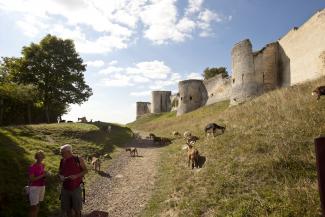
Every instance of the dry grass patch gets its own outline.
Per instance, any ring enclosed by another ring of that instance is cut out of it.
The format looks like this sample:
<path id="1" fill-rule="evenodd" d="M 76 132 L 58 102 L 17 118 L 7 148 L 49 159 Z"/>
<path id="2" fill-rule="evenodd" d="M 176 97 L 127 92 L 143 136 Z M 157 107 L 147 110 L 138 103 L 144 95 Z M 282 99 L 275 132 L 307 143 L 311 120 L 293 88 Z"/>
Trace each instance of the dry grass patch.
<path id="1" fill-rule="evenodd" d="M 196 146 L 202 155 L 206 156 L 206 162 L 201 170 L 192 170 L 186 166 L 186 153 L 180 149 L 184 141 L 177 138 L 170 146 L 166 147 L 161 159 L 160 174 L 156 190 L 142 216 L 160 216 L 160 213 L 175 213 L 179 216 L 319 216 L 320 206 L 317 184 L 317 177 L 313 139 L 325 133 L 325 100 L 324 96 L 318 103 L 311 95 L 312 90 L 318 86 L 325 83 L 325 77 L 317 80 L 294 86 L 273 91 L 256 98 L 252 101 L 228 108 L 228 102 L 221 102 L 178 117 L 174 113 L 161 115 L 157 118 L 149 116 L 147 120 L 130 124 L 133 128 L 153 132 L 158 135 L 171 137 L 170 133 L 174 130 L 181 132 L 190 130 L 201 138 Z M 225 133 L 212 140 L 206 140 L 203 136 L 203 128 L 209 121 L 228 126 Z"/>

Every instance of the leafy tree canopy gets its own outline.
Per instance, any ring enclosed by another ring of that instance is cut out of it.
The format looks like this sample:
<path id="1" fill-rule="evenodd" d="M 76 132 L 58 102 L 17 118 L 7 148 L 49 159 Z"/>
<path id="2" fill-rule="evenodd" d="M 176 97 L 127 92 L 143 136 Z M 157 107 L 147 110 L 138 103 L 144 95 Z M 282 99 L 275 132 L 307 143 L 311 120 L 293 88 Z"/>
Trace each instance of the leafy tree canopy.
<path id="1" fill-rule="evenodd" d="M 203 79 L 208 79 L 213 77 L 219 74 L 222 74 L 223 79 L 224 77 L 228 77 L 229 76 L 227 71 L 225 67 L 219 67 L 211 68 L 207 67 L 204 71 L 202 75 L 205 78 Z"/>
<path id="2" fill-rule="evenodd" d="M 32 103 L 37 101 L 37 91 L 33 85 L 24 85 L 12 83 L 3 83 L 0 87 L 0 99 L 9 99 L 17 101 L 15 102 L 26 103 Z"/>
<path id="3" fill-rule="evenodd" d="M 22 57 L 18 59 L 16 58 L 10 58 L 4 59 L 5 64 L 9 70 L 13 81 L 22 84 L 31 84 L 36 87 L 44 104 L 46 112 L 47 119 L 49 122 L 49 113 L 50 107 L 60 104 L 66 105 L 75 103 L 80 104 L 88 99 L 92 94 L 92 90 L 85 82 L 83 73 L 86 71 L 86 65 L 84 64 L 82 59 L 76 51 L 72 40 L 64 40 L 52 35 L 47 35 L 38 43 L 32 43 L 28 46 L 23 47 L 22 52 Z"/>

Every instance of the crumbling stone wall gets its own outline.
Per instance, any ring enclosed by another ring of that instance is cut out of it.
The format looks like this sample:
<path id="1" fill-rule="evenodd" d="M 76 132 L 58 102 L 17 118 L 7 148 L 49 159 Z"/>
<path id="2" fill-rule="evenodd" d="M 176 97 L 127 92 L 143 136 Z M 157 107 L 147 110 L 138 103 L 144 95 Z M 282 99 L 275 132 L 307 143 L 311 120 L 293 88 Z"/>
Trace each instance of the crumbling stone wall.
<path id="1" fill-rule="evenodd" d="M 180 101 L 179 97 L 179 93 L 171 95 L 170 100 L 171 98 L 171 111 L 173 111 L 177 110 L 177 109 L 179 105 L 179 99 Z"/>
<path id="2" fill-rule="evenodd" d="M 208 105 L 225 100 L 227 100 L 230 98 L 231 90 L 231 79 L 229 78 L 223 78 L 221 74 L 220 74 L 206 80 L 203 80 L 203 84 L 205 85 L 208 95 L 208 99 L 206 103 L 206 105 Z"/>
<path id="3" fill-rule="evenodd" d="M 152 91 L 152 100 L 151 109 L 151 113 L 158 113 L 167 112 L 171 111 L 171 101 L 170 97 L 171 95 L 171 91 Z"/>
<path id="4" fill-rule="evenodd" d="M 150 113 L 150 109 L 151 103 L 149 102 L 136 102 L 136 119 L 137 119 L 146 114 Z"/>
<path id="5" fill-rule="evenodd" d="M 318 61 L 321 54 L 325 49 L 325 9 L 317 12 L 307 21 L 300 27 L 295 27 L 284 36 L 278 40 L 281 47 L 282 57 L 288 58 L 282 66 L 283 67 L 281 72 L 284 76 L 281 77 L 286 80 L 282 81 L 283 85 L 291 85 L 320 77 L 322 74 L 319 67 Z"/>
<path id="6" fill-rule="evenodd" d="M 266 47 L 262 48 L 260 51 L 253 53 L 254 60 L 255 80 L 256 78 L 257 88 L 257 95 L 259 95 L 269 91 L 277 88 L 278 86 L 279 62 L 279 46 L 278 42 L 274 42 L 274 43 L 267 44 Z"/>

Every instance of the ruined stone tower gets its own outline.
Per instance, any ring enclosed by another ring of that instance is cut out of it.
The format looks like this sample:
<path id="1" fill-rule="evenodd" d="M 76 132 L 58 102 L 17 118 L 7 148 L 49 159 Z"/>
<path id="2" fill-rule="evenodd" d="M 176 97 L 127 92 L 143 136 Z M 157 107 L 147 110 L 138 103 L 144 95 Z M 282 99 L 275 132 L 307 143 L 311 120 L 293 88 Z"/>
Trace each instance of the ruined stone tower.
<path id="1" fill-rule="evenodd" d="M 247 39 L 240 42 L 235 45 L 232 51 L 232 81 L 231 104 L 236 104 L 242 102 L 259 95 L 274 89 L 278 87 L 279 79 L 279 43 L 277 42 L 271 43 L 257 52 L 253 52 L 251 42 Z"/>
<path id="2" fill-rule="evenodd" d="M 152 91 L 152 100 L 151 109 L 151 113 L 156 113 L 169 112 L 171 109 L 171 98 L 170 100 L 171 95 L 171 91 Z"/>
<path id="3" fill-rule="evenodd" d="M 136 119 L 137 119 L 145 114 L 146 114 L 150 113 L 150 109 L 151 103 L 149 102 L 136 102 Z"/>
<path id="4" fill-rule="evenodd" d="M 188 80 L 180 81 L 178 85 L 179 87 L 179 98 L 180 96 L 179 104 L 177 110 L 177 115 L 181 115 L 188 112 L 192 111 L 200 107 L 205 105 L 208 99 L 208 94 L 202 80 L 199 80 L 192 79 Z"/>
<path id="5" fill-rule="evenodd" d="M 235 104 L 242 102 L 248 99 L 257 94 L 257 83 L 255 82 L 255 78 L 254 61 L 251 42 L 247 39 L 236 44 L 232 50 L 232 89 L 230 103 Z"/>

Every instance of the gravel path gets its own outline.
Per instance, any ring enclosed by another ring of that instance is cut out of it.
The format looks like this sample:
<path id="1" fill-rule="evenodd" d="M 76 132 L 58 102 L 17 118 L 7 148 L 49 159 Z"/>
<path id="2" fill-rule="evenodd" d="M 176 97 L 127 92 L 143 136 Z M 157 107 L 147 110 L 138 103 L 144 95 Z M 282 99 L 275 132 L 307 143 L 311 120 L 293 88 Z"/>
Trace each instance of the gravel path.
<path id="1" fill-rule="evenodd" d="M 83 209 L 83 216 L 90 217 L 125 217 L 138 216 L 141 211 L 146 205 L 150 197 L 153 190 L 157 171 L 157 164 L 161 148 L 154 146 L 151 140 L 136 139 L 132 143 L 132 147 L 137 147 L 139 157 L 130 157 L 129 152 L 123 152 L 115 159 L 113 159 L 112 163 L 107 171 L 101 172 L 99 177 L 95 181 L 89 189 L 87 189 L 86 202 Z"/>

